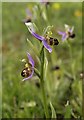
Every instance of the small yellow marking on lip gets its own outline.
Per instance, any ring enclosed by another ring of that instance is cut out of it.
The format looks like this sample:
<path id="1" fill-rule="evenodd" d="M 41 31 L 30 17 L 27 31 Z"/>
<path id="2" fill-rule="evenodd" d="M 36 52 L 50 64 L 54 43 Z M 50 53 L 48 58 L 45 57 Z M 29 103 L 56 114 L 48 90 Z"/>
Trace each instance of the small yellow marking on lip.
<path id="1" fill-rule="evenodd" d="M 27 69 L 30 70 L 30 68 Z"/>
<path id="2" fill-rule="evenodd" d="M 26 62 L 25 67 L 28 67 L 28 63 L 27 64 Z"/>

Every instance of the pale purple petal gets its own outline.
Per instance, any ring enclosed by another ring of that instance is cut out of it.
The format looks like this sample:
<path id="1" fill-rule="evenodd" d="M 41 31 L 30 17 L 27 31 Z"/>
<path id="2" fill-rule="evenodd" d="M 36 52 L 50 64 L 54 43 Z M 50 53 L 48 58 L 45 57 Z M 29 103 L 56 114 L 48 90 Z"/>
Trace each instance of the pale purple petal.
<path id="1" fill-rule="evenodd" d="M 27 51 L 27 57 L 28 55 L 29 62 L 32 66 L 34 69 L 34 63 L 35 65 L 34 61 L 29 53 Z"/>
<path id="2" fill-rule="evenodd" d="M 32 35 L 36 38 L 42 41 L 43 44 L 46 49 L 51 53 L 52 52 L 52 48 L 48 45 L 45 39 L 45 37 L 41 36 L 40 36 L 30 29 Z"/>
<path id="3" fill-rule="evenodd" d="M 29 28 L 29 30 L 34 37 L 39 40 L 42 41 L 45 39 L 44 37 L 37 34 Z"/>
<path id="4" fill-rule="evenodd" d="M 29 32 L 37 39 L 41 41 L 42 41 L 43 44 L 46 49 L 51 53 L 52 52 L 52 48 L 48 45 L 45 39 L 45 37 L 39 35 L 34 32 L 35 31 L 30 28 L 28 23 L 25 23 L 25 24 L 28 28 Z"/>
<path id="5" fill-rule="evenodd" d="M 34 69 L 32 69 L 32 72 L 30 76 L 26 78 L 25 77 L 22 81 L 28 80 L 28 79 L 32 78 L 32 77 L 34 73 Z"/>
<path id="6" fill-rule="evenodd" d="M 64 35 L 66 33 L 64 32 L 58 31 L 59 36 L 60 35 Z"/>
<path id="7" fill-rule="evenodd" d="M 69 29 L 69 31 L 72 35 L 74 29 L 74 25 L 73 27 Z"/>
<path id="8" fill-rule="evenodd" d="M 45 39 L 45 37 L 41 36 L 40 36 L 33 31 L 31 29 L 31 34 L 36 38 L 41 41 L 42 41 L 43 44 L 46 49 L 51 53 L 52 52 L 52 48 L 48 45 Z"/>
<path id="9" fill-rule="evenodd" d="M 28 17 L 32 17 L 32 13 L 28 7 L 26 10 L 26 13 Z"/>
<path id="10" fill-rule="evenodd" d="M 45 40 L 42 41 L 42 42 L 45 48 L 51 53 L 52 52 L 52 48 L 49 46 Z"/>
<path id="11" fill-rule="evenodd" d="M 62 39 L 63 41 L 67 39 L 67 34 L 66 33 L 62 35 Z"/>
<path id="12" fill-rule="evenodd" d="M 66 32 L 64 32 L 58 31 L 58 34 L 61 35 L 62 35 L 62 39 L 63 41 L 67 39 L 67 35 Z"/>

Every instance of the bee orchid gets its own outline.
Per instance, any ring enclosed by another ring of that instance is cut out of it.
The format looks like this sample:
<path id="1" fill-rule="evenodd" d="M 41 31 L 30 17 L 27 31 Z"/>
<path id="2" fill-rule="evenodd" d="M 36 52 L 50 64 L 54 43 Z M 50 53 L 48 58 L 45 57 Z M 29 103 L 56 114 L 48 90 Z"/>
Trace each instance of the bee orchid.
<path id="1" fill-rule="evenodd" d="M 26 18 L 22 20 L 23 23 L 27 22 L 31 22 L 33 17 L 32 11 L 28 8 L 25 10 L 26 16 Z"/>
<path id="2" fill-rule="evenodd" d="M 26 23 L 28 22 L 25 23 L 25 24 L 27 27 L 29 31 L 34 37 L 40 41 L 42 41 L 43 44 L 46 49 L 51 53 L 52 51 L 52 49 L 47 42 L 45 38 L 46 37 L 41 36 L 36 33 L 35 32 L 33 25 L 31 22 Z"/>
<path id="3" fill-rule="evenodd" d="M 23 77 L 26 77 L 22 81 L 24 81 L 29 79 L 32 78 L 33 74 L 34 74 L 34 65 L 35 65 L 34 60 L 32 58 L 31 55 L 27 52 L 27 56 L 29 60 L 29 64 L 26 63 L 25 65 L 25 67 L 21 73 L 21 74 Z M 30 65 L 29 64 L 30 64 Z"/>
<path id="4" fill-rule="evenodd" d="M 69 38 L 74 38 L 75 36 L 74 32 L 73 34 L 74 26 L 72 27 L 68 26 L 70 25 L 65 24 L 65 32 L 58 31 L 58 34 L 62 36 L 62 41 L 67 40 Z"/>

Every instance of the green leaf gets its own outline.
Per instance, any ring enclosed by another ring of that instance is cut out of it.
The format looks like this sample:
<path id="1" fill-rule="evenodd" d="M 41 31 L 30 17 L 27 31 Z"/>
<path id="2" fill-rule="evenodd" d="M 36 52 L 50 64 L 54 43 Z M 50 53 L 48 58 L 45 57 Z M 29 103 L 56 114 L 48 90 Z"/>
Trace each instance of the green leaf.
<path id="1" fill-rule="evenodd" d="M 48 61 L 45 53 L 44 64 L 44 71 L 45 69 L 44 75 L 44 79 L 46 79 L 47 71 L 48 65 Z"/>
<path id="2" fill-rule="evenodd" d="M 72 109 L 71 108 L 71 104 L 70 106 L 67 100 L 67 105 L 65 107 L 65 113 L 64 118 L 70 118 Z"/>
<path id="3" fill-rule="evenodd" d="M 44 81 L 44 47 L 43 45 L 40 53 L 40 55 L 41 67 L 41 80 Z"/>
<path id="4" fill-rule="evenodd" d="M 39 71 L 35 68 L 34 67 L 34 71 L 36 75 L 40 78 L 40 74 Z"/>
<path id="5" fill-rule="evenodd" d="M 56 118 L 56 113 L 54 108 L 51 102 L 50 101 L 50 105 L 52 113 L 52 117 L 50 118 Z"/>
<path id="6" fill-rule="evenodd" d="M 31 48 L 31 49 L 35 51 L 34 52 L 38 55 L 39 55 L 39 53 L 37 49 L 27 37 L 28 46 L 29 44 Z"/>

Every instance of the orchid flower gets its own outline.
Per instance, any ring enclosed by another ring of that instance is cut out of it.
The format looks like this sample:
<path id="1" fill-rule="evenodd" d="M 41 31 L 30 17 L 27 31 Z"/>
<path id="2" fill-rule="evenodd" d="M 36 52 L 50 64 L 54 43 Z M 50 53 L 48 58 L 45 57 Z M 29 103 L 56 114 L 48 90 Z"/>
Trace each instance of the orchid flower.
<path id="1" fill-rule="evenodd" d="M 69 38 L 74 38 L 75 36 L 74 32 L 73 34 L 74 26 L 70 27 L 69 25 L 65 24 L 65 32 L 58 31 L 58 34 L 61 35 L 62 35 L 62 39 L 63 41 L 68 39 Z"/>
<path id="2" fill-rule="evenodd" d="M 34 61 L 29 53 L 27 51 L 27 56 L 29 60 L 29 64 L 27 64 L 26 62 L 25 67 L 21 73 L 22 76 L 25 77 L 22 81 L 28 80 L 28 79 L 32 78 L 32 77 L 34 73 L 34 65 L 35 65 Z M 29 65 L 30 63 L 30 67 Z"/>
<path id="3" fill-rule="evenodd" d="M 25 10 L 26 14 L 26 18 L 21 21 L 25 23 L 26 22 L 31 22 L 32 20 L 33 15 L 32 17 L 32 11 L 28 8 Z"/>
<path id="4" fill-rule="evenodd" d="M 33 24 L 30 22 L 27 23 L 27 21 L 25 24 L 27 27 L 29 31 L 34 37 L 40 41 L 42 41 L 43 44 L 46 49 L 51 53 L 52 51 L 52 49 L 47 42 L 45 37 L 41 36 L 36 33 L 35 32 Z"/>

